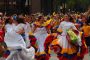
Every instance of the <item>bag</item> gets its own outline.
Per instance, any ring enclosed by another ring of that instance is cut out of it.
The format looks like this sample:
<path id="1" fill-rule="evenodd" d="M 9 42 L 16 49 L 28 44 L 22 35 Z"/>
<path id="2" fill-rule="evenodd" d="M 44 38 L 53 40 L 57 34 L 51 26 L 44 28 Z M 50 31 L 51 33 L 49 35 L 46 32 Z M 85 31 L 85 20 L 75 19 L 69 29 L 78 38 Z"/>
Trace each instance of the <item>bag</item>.
<path id="1" fill-rule="evenodd" d="M 67 38 L 69 41 L 70 42 L 75 44 L 77 41 L 79 39 L 77 35 L 79 33 L 76 34 L 73 30 L 69 29 L 68 31 L 67 29 Z"/>

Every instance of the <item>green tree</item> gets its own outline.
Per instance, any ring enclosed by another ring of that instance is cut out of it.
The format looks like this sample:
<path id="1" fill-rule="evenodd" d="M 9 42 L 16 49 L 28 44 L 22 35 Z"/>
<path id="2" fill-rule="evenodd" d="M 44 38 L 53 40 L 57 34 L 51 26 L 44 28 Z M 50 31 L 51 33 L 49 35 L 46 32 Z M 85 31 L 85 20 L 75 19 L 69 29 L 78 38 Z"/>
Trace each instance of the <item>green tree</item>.
<path id="1" fill-rule="evenodd" d="M 90 0 L 67 0 L 66 4 L 67 2 L 67 8 L 76 9 L 82 8 L 83 9 L 87 9 L 88 8 L 90 4 Z"/>
<path id="2" fill-rule="evenodd" d="M 90 5 L 90 0 L 54 0 L 55 5 L 54 3 L 56 11 L 59 5 L 60 6 L 65 3 L 66 3 L 66 8 L 69 9 L 77 9 L 81 10 L 85 9 L 83 10 L 87 10 L 87 9 Z M 82 8 L 82 9 L 81 9 L 81 8 Z"/>

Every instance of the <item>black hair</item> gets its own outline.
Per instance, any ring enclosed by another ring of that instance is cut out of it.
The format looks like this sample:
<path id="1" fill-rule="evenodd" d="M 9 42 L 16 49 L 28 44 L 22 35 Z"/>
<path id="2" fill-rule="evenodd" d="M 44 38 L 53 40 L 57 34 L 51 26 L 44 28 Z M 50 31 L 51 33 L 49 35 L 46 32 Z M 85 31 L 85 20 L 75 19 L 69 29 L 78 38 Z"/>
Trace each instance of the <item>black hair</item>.
<path id="1" fill-rule="evenodd" d="M 5 24 L 10 24 L 10 18 L 8 18 L 5 20 Z"/>
<path id="2" fill-rule="evenodd" d="M 88 22 L 85 22 L 86 25 L 89 25 Z"/>
<path id="3" fill-rule="evenodd" d="M 43 17 L 41 16 L 39 16 L 38 19 L 39 20 Z"/>
<path id="4" fill-rule="evenodd" d="M 70 23 L 71 22 L 74 22 L 74 20 L 70 14 L 66 14 L 69 18 Z"/>
<path id="5" fill-rule="evenodd" d="M 47 20 L 51 19 L 49 18 L 51 17 L 47 17 Z"/>
<path id="6" fill-rule="evenodd" d="M 74 22 L 74 19 L 70 16 L 69 15 L 69 20 L 70 22 Z"/>
<path id="7" fill-rule="evenodd" d="M 25 23 L 24 20 L 24 18 L 20 18 L 18 16 L 16 21 L 19 23 Z"/>

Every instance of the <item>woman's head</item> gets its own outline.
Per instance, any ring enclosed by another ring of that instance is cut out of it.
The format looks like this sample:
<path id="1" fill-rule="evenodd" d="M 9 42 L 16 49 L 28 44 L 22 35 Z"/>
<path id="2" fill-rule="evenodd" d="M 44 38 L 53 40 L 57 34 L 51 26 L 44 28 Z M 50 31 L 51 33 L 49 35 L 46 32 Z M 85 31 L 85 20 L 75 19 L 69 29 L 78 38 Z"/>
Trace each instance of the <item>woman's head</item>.
<path id="1" fill-rule="evenodd" d="M 24 18 L 20 18 L 18 16 L 16 20 L 15 20 L 18 24 L 21 23 L 25 23 L 24 20 Z"/>
<path id="2" fill-rule="evenodd" d="M 38 19 L 39 22 L 42 23 L 45 21 L 43 16 L 39 16 Z"/>
<path id="3" fill-rule="evenodd" d="M 10 17 L 5 20 L 5 24 L 12 24 L 13 21 L 11 17 Z"/>
<path id="4" fill-rule="evenodd" d="M 68 14 L 65 14 L 64 17 L 64 21 L 66 21 L 73 22 L 74 20 L 72 16 Z"/>
<path id="5" fill-rule="evenodd" d="M 64 16 L 64 20 L 67 21 L 69 21 L 70 18 L 68 14 L 65 14 Z"/>
<path id="6" fill-rule="evenodd" d="M 24 19 L 25 22 L 31 22 L 32 20 L 31 16 L 26 16 Z"/>

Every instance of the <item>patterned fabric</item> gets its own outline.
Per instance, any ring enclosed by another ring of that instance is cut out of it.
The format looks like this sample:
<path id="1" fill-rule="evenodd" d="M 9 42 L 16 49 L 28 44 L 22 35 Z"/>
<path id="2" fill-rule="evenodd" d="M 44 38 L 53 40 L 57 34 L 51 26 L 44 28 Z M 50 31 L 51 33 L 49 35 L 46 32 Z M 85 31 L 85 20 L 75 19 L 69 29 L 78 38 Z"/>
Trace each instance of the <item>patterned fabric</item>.
<path id="1" fill-rule="evenodd" d="M 60 58 L 61 60 L 65 59 L 66 60 L 71 60 L 72 59 L 73 60 L 75 58 L 72 56 L 77 56 L 78 47 L 75 45 L 71 45 L 73 44 L 69 43 L 67 37 L 66 39 L 67 34 L 67 30 L 70 29 L 77 30 L 73 23 L 64 21 L 62 22 L 60 23 L 62 24 L 60 24 L 58 29 L 62 29 L 62 31 L 63 31 L 61 35 L 58 35 L 58 38 L 59 44 L 61 48 L 61 52 L 59 53 L 61 57 Z M 78 41 L 81 42 L 81 41 L 82 40 Z M 76 58 L 76 60 L 77 60 L 77 59 Z"/>
<path id="2" fill-rule="evenodd" d="M 78 37 L 74 32 L 74 31 L 69 29 L 68 31 L 67 29 L 67 34 L 68 34 L 70 38 L 70 42 L 75 44 L 77 42 L 78 38 Z"/>

